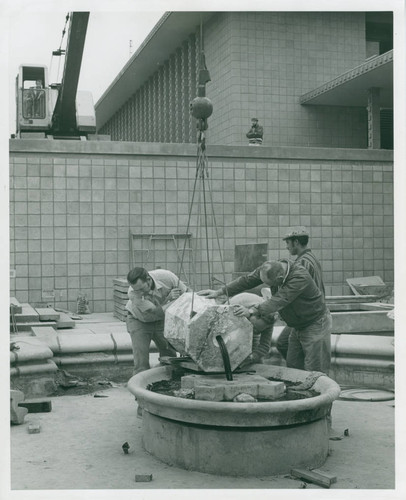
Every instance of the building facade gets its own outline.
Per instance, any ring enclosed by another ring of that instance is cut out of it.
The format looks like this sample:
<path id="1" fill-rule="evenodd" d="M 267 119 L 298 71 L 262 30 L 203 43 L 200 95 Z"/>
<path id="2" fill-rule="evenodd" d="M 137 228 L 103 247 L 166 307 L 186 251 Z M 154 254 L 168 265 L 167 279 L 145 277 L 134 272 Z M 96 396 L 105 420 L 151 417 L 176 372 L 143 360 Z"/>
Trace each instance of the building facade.
<path id="1" fill-rule="evenodd" d="M 392 13 L 338 12 L 173 12 L 165 14 L 150 35 L 95 106 L 99 134 L 109 134 L 114 141 L 195 143 L 196 139 L 194 120 L 190 116 L 189 103 L 196 95 L 196 83 L 200 52 L 203 47 L 211 80 L 205 88 L 214 108 L 207 133 L 209 143 L 233 146 L 247 144 L 246 134 L 252 117 L 256 115 L 264 129 L 264 144 L 273 147 L 392 148 L 393 76 Z M 168 38 L 175 30 L 180 32 L 170 43 Z"/>

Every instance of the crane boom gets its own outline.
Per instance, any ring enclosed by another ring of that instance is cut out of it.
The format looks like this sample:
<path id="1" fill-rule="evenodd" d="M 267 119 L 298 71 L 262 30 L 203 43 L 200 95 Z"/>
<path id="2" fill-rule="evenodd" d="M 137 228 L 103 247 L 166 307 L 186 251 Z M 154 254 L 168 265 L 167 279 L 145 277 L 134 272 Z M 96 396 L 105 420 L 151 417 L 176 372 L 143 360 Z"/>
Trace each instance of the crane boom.
<path id="1" fill-rule="evenodd" d="M 59 135 L 70 135 L 77 130 L 75 103 L 85 40 L 89 16 L 89 12 L 72 12 L 66 50 L 64 70 L 61 86 L 55 106 L 52 121 L 52 129 L 54 134 Z"/>

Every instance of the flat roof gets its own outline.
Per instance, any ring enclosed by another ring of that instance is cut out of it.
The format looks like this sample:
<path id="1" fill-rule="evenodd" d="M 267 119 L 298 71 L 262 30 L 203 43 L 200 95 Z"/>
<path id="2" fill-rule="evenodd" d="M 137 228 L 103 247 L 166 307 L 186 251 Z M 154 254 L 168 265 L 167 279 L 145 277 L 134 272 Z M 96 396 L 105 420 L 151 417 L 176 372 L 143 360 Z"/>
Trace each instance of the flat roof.
<path id="1" fill-rule="evenodd" d="M 157 23 L 144 41 L 97 102 L 95 106 L 97 128 L 100 129 L 114 114 L 136 91 L 151 76 L 155 73 L 159 65 L 164 63 L 186 39 L 198 29 L 201 21 L 205 22 L 215 13 L 207 12 L 184 11 L 186 12 L 166 12 Z"/>
<path id="2" fill-rule="evenodd" d="M 300 103 L 306 105 L 356 106 L 367 106 L 367 90 L 372 87 L 376 87 L 380 88 L 380 101 L 381 107 L 393 108 L 393 49 L 381 55 L 372 57 L 360 65 L 342 74 L 328 82 L 301 96 Z"/>

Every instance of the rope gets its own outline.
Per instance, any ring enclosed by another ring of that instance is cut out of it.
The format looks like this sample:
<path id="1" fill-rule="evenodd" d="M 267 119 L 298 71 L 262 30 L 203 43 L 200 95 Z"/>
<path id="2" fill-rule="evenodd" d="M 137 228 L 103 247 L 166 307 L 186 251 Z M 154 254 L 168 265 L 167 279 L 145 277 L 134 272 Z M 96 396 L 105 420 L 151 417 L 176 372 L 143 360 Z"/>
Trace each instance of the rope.
<path id="1" fill-rule="evenodd" d="M 62 31 L 61 41 L 60 42 L 59 47 L 56 52 L 59 56 L 62 55 L 62 49 L 61 49 L 64 37 L 66 33 L 66 30 L 67 24 L 70 18 L 70 14 L 68 13 L 65 18 L 65 22 L 64 27 Z M 60 70 L 61 58 L 59 58 L 58 63 L 57 75 L 56 80 L 57 81 L 59 80 Z M 51 60 L 49 66 L 50 70 L 52 65 L 54 55 L 52 52 Z"/>
<path id="2" fill-rule="evenodd" d="M 198 206 L 196 235 L 203 239 L 202 233 L 198 234 L 200 226 L 201 208 L 201 197 L 203 197 L 204 235 L 206 251 L 207 265 L 209 284 L 210 287 L 214 279 L 213 274 L 213 267 L 210 261 L 209 227 L 209 216 L 207 208 L 209 203 L 212 211 L 212 224 L 215 230 L 216 237 L 221 263 L 224 282 L 225 284 L 225 271 L 223 257 L 220 247 L 220 243 L 217 225 L 215 217 L 213 200 L 208 168 L 208 158 L 206 154 L 206 140 L 204 132 L 207 128 L 207 117 L 210 116 L 212 109 L 206 107 L 205 111 L 192 109 L 192 114 L 197 120 L 197 142 L 196 171 L 191 204 L 189 210 L 186 235 L 189 231 L 197 184 L 200 178 L 201 182 L 201 190 L 199 190 L 199 202 Z M 205 85 L 210 79 L 209 73 L 205 65 L 204 54 L 203 25 L 202 18 L 200 15 L 200 60 L 198 74 L 198 95 L 197 100 L 201 97 L 205 99 L 204 103 L 207 104 L 207 100 L 205 97 Z M 179 269 L 178 278 L 178 286 L 183 265 L 186 248 L 187 238 L 185 238 Z M 192 308 L 190 317 L 193 317 L 194 293 L 194 286 L 192 292 Z M 227 297 L 227 301 L 229 304 L 229 297 L 226 289 Z"/>

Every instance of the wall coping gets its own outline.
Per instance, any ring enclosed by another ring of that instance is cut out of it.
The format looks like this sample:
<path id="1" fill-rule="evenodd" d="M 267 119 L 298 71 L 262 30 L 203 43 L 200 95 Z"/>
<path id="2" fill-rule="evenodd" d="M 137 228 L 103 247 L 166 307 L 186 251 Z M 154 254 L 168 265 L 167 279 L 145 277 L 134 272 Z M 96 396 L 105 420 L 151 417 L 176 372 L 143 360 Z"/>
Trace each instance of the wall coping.
<path id="1" fill-rule="evenodd" d="M 44 139 L 9 139 L 9 154 L 27 153 L 34 154 L 55 154 L 84 155 L 82 154 L 109 156 L 113 155 L 132 156 L 171 156 L 196 158 L 196 144 L 158 143 L 148 143 L 121 141 L 97 141 L 93 140 L 87 141 Z M 333 148 L 300 147 L 234 146 L 213 145 L 207 144 L 207 154 L 209 158 L 225 159 L 230 158 L 244 158 L 252 160 L 275 159 L 291 159 L 345 161 L 359 161 L 394 162 L 393 150 Z"/>

